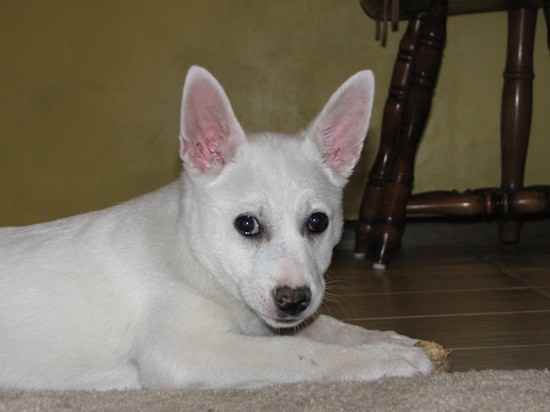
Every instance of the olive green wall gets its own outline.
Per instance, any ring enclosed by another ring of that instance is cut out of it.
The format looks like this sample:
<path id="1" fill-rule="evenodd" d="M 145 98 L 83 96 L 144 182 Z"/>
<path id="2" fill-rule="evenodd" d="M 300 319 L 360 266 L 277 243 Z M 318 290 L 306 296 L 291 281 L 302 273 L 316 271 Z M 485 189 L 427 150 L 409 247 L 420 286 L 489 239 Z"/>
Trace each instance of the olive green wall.
<path id="1" fill-rule="evenodd" d="M 297 0 L 273 1 L 231 0 L 21 1 L 4 1 L 0 18 L 1 82 L 0 145 L 0 225 L 26 224 L 107 206 L 157 187 L 173 179 L 178 174 L 177 137 L 180 91 L 186 70 L 192 63 L 208 67 L 224 84 L 245 129 L 292 131 L 304 127 L 336 87 L 354 72 L 366 67 L 375 70 L 378 91 L 368 148 L 346 196 L 347 217 L 355 217 L 363 182 L 377 146 L 383 105 L 400 34 L 392 34 L 386 50 L 373 41 L 374 24 L 362 12 L 356 0 Z M 506 17 L 503 13 L 449 18 L 448 46 L 432 115 L 418 158 L 416 189 L 460 188 L 498 184 L 498 114 L 505 43 Z M 528 184 L 543 183 L 550 170 L 546 160 L 550 144 L 544 124 L 550 81 L 550 59 L 544 43 L 545 24 L 540 19 L 537 31 L 535 105 L 527 180 Z"/>

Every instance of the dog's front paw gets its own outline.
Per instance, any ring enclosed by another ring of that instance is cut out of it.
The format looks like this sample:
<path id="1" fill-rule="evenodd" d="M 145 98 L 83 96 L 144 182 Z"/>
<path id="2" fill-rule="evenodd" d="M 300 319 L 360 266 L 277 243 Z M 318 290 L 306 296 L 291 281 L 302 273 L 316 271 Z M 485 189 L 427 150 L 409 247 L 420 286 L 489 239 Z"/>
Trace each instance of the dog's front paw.
<path id="1" fill-rule="evenodd" d="M 383 342 L 379 343 L 361 345 L 356 348 L 364 354 L 365 363 L 361 365 L 363 369 L 358 371 L 361 380 L 375 380 L 384 377 L 398 376 L 403 377 L 409 377 L 417 375 L 429 375 L 433 370 L 433 364 L 423 349 L 415 346 L 405 345 L 401 343 L 395 343 Z"/>

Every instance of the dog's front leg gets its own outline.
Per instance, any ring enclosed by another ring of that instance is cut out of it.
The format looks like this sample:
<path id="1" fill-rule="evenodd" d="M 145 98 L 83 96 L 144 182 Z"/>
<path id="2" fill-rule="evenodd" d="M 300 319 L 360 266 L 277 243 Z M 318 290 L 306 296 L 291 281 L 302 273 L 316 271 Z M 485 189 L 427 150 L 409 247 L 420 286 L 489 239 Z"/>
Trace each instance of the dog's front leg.
<path id="1" fill-rule="evenodd" d="M 413 346 L 418 340 L 401 335 L 393 331 L 368 330 L 364 328 L 346 323 L 326 315 L 320 315 L 310 324 L 299 331 L 297 335 L 328 344 L 336 344 L 350 347 L 365 344 L 381 343 L 383 342 L 408 346 Z"/>
<path id="2" fill-rule="evenodd" d="M 352 348 L 318 342 L 304 337 L 294 336 L 255 337 L 229 333 L 197 336 L 170 342 L 160 336 L 141 355 L 138 360 L 141 383 L 146 388 L 164 388 L 193 387 L 197 388 L 254 387 L 278 383 L 289 383 L 303 381 L 370 381 L 386 376 L 409 376 L 429 373 L 432 368 L 431 363 L 422 350 L 411 346 L 407 347 L 386 342 L 364 345 Z"/>

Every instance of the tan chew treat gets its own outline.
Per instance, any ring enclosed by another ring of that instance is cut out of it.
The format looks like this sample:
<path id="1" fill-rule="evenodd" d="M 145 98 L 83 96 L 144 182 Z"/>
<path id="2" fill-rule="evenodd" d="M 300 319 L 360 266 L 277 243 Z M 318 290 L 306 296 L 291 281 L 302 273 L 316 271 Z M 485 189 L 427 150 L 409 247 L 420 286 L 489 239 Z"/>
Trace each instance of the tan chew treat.
<path id="1" fill-rule="evenodd" d="M 432 361 L 434 365 L 434 373 L 444 372 L 449 370 L 449 354 L 452 352 L 439 344 L 435 342 L 429 341 L 419 340 L 415 346 L 422 348 L 428 356 Z"/>

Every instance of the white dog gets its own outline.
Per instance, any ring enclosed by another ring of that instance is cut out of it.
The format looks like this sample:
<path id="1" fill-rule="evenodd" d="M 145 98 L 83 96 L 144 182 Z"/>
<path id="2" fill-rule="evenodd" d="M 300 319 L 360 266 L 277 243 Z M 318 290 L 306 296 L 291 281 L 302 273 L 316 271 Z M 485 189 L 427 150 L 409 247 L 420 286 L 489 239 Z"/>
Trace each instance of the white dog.
<path id="1" fill-rule="evenodd" d="M 409 376 L 429 373 L 433 365 L 414 340 L 391 332 L 368 331 L 322 315 L 313 320 L 324 296 L 324 276 L 342 229 L 342 190 L 358 159 L 368 127 L 375 85 L 371 71 L 358 72 L 339 88 L 310 127 L 298 136 L 264 133 L 246 137 L 219 82 L 206 70 L 195 66 L 189 70 L 183 92 L 180 141 L 184 171 L 180 179 L 160 190 L 108 209 L 42 224 L 0 229 L 0 387 L 31 389 L 96 389 L 210 387 L 246 387 L 303 381 L 373 380 L 385 376 Z M 276 334 L 282 328 L 295 328 L 293 336 Z"/>

